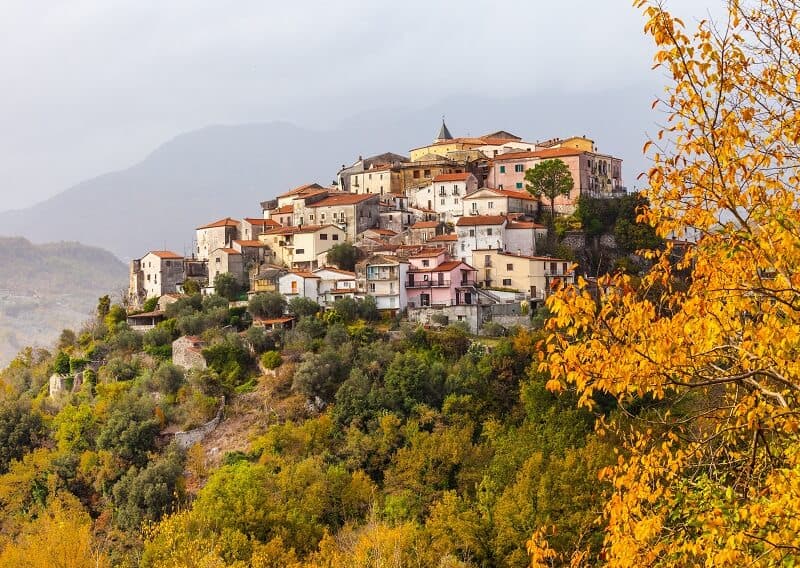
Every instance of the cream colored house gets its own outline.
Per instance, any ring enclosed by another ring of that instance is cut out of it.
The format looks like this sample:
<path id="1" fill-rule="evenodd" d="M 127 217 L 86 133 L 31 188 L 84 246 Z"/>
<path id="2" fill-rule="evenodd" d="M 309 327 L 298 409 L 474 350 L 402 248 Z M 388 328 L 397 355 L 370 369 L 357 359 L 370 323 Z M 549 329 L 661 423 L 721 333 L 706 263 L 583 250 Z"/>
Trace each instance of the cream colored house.
<path id="1" fill-rule="evenodd" d="M 160 251 L 150 251 L 140 259 L 132 260 L 130 268 L 130 277 L 129 300 L 133 306 L 140 306 L 147 298 L 160 297 L 166 294 L 177 292 L 178 286 L 183 283 L 185 278 L 184 261 L 183 257 L 171 251 L 162 250 Z"/>
<path id="2" fill-rule="evenodd" d="M 524 293 L 529 299 L 543 300 L 548 296 L 554 283 L 558 281 L 569 284 L 575 282 L 575 277 L 571 262 L 557 258 L 521 255 L 490 249 L 475 249 L 473 253 L 473 264 L 478 270 L 478 282 L 486 287 L 503 288 L 511 289 Z"/>
<path id="3" fill-rule="evenodd" d="M 330 248 L 347 240 L 347 232 L 335 225 L 328 224 L 326 225 L 308 225 L 288 227 L 282 227 L 270 230 L 260 235 L 259 240 L 268 245 L 275 255 L 275 261 L 288 267 L 309 270 L 315 269 L 324 264 L 325 254 Z"/>
<path id="4" fill-rule="evenodd" d="M 210 253 L 215 250 L 220 248 L 231 247 L 232 241 L 239 238 L 239 232 L 241 225 L 241 221 L 227 217 L 200 227 L 196 228 L 196 255 L 199 260 L 208 260 Z"/>
<path id="5" fill-rule="evenodd" d="M 463 198 L 463 215 L 506 215 L 514 213 L 521 213 L 527 215 L 534 215 L 538 209 L 538 200 L 525 190 L 494 189 L 484 187 Z"/>
<path id="6" fill-rule="evenodd" d="M 209 280 L 209 286 L 213 286 L 218 275 L 228 273 L 232 274 L 241 285 L 248 284 L 248 277 L 244 265 L 244 258 L 241 252 L 232 248 L 218 248 L 210 253 L 208 262 Z"/>

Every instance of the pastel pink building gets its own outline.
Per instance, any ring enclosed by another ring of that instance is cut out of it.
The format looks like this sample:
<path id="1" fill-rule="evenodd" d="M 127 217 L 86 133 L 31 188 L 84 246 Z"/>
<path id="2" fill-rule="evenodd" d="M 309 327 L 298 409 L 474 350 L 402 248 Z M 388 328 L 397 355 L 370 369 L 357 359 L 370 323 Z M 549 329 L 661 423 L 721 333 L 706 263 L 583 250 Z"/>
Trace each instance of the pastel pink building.
<path id="1" fill-rule="evenodd" d="M 409 307 L 468 305 L 477 303 L 475 287 L 477 282 L 477 270 L 464 262 L 455 260 L 450 260 L 445 249 L 422 252 L 409 257 L 409 267 L 405 285 Z"/>
<path id="2" fill-rule="evenodd" d="M 626 190 L 622 182 L 622 160 L 611 156 L 587 151 L 577 148 L 569 148 L 563 147 L 535 151 L 513 152 L 497 155 L 491 164 L 486 182 L 487 186 L 501 189 L 522 191 L 526 190 L 525 172 L 543 160 L 560 159 L 568 166 L 574 182 L 574 188 L 570 195 L 557 197 L 554 204 L 557 213 L 570 214 L 574 211 L 578 198 L 582 195 L 597 197 L 618 197 L 625 194 Z M 541 202 L 545 209 L 549 206 L 549 200 L 542 197 Z"/>

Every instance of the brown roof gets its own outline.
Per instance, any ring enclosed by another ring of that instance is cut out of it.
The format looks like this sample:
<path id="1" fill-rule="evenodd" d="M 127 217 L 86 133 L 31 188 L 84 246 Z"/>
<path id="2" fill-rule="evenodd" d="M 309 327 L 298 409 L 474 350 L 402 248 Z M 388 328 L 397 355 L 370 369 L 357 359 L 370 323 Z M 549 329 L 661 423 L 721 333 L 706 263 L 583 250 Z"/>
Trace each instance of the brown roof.
<path id="1" fill-rule="evenodd" d="M 259 226 L 266 226 L 268 225 L 272 227 L 281 226 L 278 222 L 272 219 L 254 218 L 244 218 L 244 220 L 252 225 Z"/>
<path id="2" fill-rule="evenodd" d="M 331 195 L 315 203 L 305 205 L 308 207 L 321 207 L 341 205 L 348 205 L 357 204 L 370 199 L 378 197 L 373 194 L 361 194 L 341 193 Z"/>
<path id="3" fill-rule="evenodd" d="M 283 214 L 292 213 L 293 211 L 293 206 L 292 204 L 288 204 L 280 207 L 269 212 L 272 214 Z"/>
<path id="4" fill-rule="evenodd" d="M 285 227 L 278 227 L 267 231 L 263 234 L 270 235 L 282 235 L 306 233 L 312 233 L 327 228 L 335 228 L 341 230 L 337 226 L 330 224 L 324 225 L 308 225 Z"/>
<path id="5" fill-rule="evenodd" d="M 446 242 L 457 241 L 457 236 L 454 232 L 449 234 L 438 235 L 427 240 L 429 242 Z"/>
<path id="6" fill-rule="evenodd" d="M 433 178 L 432 182 L 451 181 L 466 181 L 472 174 L 468 172 L 464 172 L 462 173 L 455 173 L 441 174 Z"/>
<path id="7" fill-rule="evenodd" d="M 464 197 L 464 199 L 470 199 L 477 198 L 476 193 L 483 191 L 489 191 L 497 195 L 524 200 L 534 201 L 535 200 L 528 191 L 507 189 L 501 189 L 488 187 L 484 187 Z"/>
<path id="8" fill-rule="evenodd" d="M 507 221 L 504 216 L 496 215 L 498 216 L 488 215 L 478 215 L 474 216 L 461 216 L 456 223 L 457 226 L 467 226 L 490 225 L 500 225 Z"/>
<path id="9" fill-rule="evenodd" d="M 559 157 L 576 156 L 589 152 L 574 148 L 554 148 L 535 151 L 511 152 L 500 154 L 494 157 L 494 161 L 498 161 L 515 160 L 531 158 L 539 158 L 543 159 Z"/>
<path id="10" fill-rule="evenodd" d="M 315 272 L 326 270 L 330 271 L 349 276 L 355 277 L 355 272 L 348 271 L 339 269 L 334 267 L 330 267 L 326 266 L 327 267 L 322 267 L 314 271 Z"/>
<path id="11" fill-rule="evenodd" d="M 213 251 L 216 252 L 216 250 L 220 250 L 225 253 L 231 255 L 239 255 L 242 253 L 232 248 L 220 248 Z"/>
<path id="12" fill-rule="evenodd" d="M 531 221 L 521 221 L 514 219 L 509 218 L 506 228 L 509 229 L 530 229 L 545 228 L 545 226 Z"/>
<path id="13" fill-rule="evenodd" d="M 473 270 L 476 270 L 470 266 L 462 261 L 446 261 L 437 266 L 435 270 L 438 271 L 449 271 L 463 264 L 465 266 Z"/>
<path id="14" fill-rule="evenodd" d="M 243 247 L 262 247 L 267 246 L 260 241 L 256 240 L 234 240 L 233 243 L 237 244 Z"/>
<path id="15" fill-rule="evenodd" d="M 294 188 L 284 193 L 277 196 L 278 197 L 287 197 L 300 194 L 312 189 L 319 189 L 323 188 L 317 183 L 311 183 L 300 186 Z"/>
<path id="16" fill-rule="evenodd" d="M 293 270 L 289 271 L 290 274 L 294 274 L 300 276 L 304 278 L 309 278 L 320 279 L 320 277 L 312 273 L 307 271 L 297 270 Z"/>
<path id="17" fill-rule="evenodd" d="M 160 250 L 156 251 L 151 251 L 147 254 L 152 254 L 160 258 L 165 259 L 183 259 L 183 257 L 171 251 L 165 250 Z"/>
<path id="18" fill-rule="evenodd" d="M 437 221 L 421 221 L 413 224 L 410 228 L 413 229 L 421 229 L 436 228 L 441 224 Z"/>
<path id="19" fill-rule="evenodd" d="M 212 228 L 227 227 L 233 226 L 234 227 L 238 227 L 240 223 L 236 220 L 229 217 L 225 218 L 196 228 L 199 230 Z"/>
<path id="20" fill-rule="evenodd" d="M 380 235 L 389 236 L 396 236 L 397 234 L 398 233 L 388 229 L 374 228 L 373 229 L 369 229 L 367 230 L 376 233 Z"/>
<path id="21" fill-rule="evenodd" d="M 267 318 L 255 317 L 254 320 L 259 322 L 263 324 L 267 324 L 286 323 L 295 319 L 289 316 L 284 317 L 276 318 Z"/>
<path id="22" fill-rule="evenodd" d="M 435 248 L 433 249 L 425 249 L 413 254 L 409 255 L 409 258 L 429 258 L 438 256 L 446 252 L 444 248 Z"/>

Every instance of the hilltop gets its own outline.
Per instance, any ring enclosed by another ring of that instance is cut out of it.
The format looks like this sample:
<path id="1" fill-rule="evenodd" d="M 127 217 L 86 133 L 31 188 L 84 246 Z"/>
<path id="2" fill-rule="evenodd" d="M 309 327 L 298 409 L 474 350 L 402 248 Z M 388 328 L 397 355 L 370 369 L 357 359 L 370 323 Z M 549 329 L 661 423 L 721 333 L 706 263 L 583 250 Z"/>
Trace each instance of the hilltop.
<path id="1" fill-rule="evenodd" d="M 36 245 L 23 238 L 0 238 L 0 311 L 0 367 L 22 348 L 29 345 L 42 345 L 51 343 L 62 328 L 76 326 L 88 317 L 99 296 L 111 292 L 119 292 L 126 284 L 127 273 L 124 264 L 108 251 L 71 242 L 64 242 Z"/>

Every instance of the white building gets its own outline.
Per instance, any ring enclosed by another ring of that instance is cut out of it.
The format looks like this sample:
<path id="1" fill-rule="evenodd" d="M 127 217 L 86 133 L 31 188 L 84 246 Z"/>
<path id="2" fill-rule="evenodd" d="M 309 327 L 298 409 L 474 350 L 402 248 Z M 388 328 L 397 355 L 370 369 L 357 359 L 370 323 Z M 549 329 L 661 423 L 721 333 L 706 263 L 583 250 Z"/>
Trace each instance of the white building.
<path id="1" fill-rule="evenodd" d="M 439 220 L 445 222 L 453 223 L 464 214 L 463 199 L 477 188 L 477 179 L 472 173 L 452 173 L 448 174 L 441 174 L 433 178 L 431 183 L 409 191 L 409 201 L 411 205 L 435 211 Z"/>
<path id="2" fill-rule="evenodd" d="M 546 227 L 531 221 L 526 221 L 509 218 L 506 225 L 505 230 L 504 250 L 508 252 L 520 255 L 536 255 L 542 243 L 546 240 L 548 231 Z"/>
<path id="3" fill-rule="evenodd" d="M 405 286 L 409 266 L 408 262 L 384 255 L 374 255 L 356 264 L 356 283 L 359 296 L 371 296 L 375 298 L 378 310 L 396 313 L 406 308 L 407 304 L 407 298 Z"/>
<path id="4" fill-rule="evenodd" d="M 203 260 L 208 260 L 210 253 L 215 250 L 221 248 L 230 248 L 233 241 L 239 238 L 240 221 L 230 218 L 225 218 L 197 228 L 196 231 L 196 254 L 198 259 Z"/>
<path id="5" fill-rule="evenodd" d="M 185 280 L 184 258 L 171 251 L 164 250 L 160 251 L 150 251 L 140 259 L 131 261 L 130 272 L 129 298 L 132 305 L 138 306 L 148 298 L 159 298 L 165 294 L 178 292 L 178 287 Z"/>
<path id="6" fill-rule="evenodd" d="M 306 297 L 318 303 L 319 297 L 318 291 L 321 278 L 313 273 L 299 270 L 289 272 L 278 279 L 278 291 L 288 300 L 298 297 Z"/>
<path id="7" fill-rule="evenodd" d="M 465 216 L 459 219 L 456 224 L 456 232 L 458 239 L 455 256 L 468 264 L 473 264 L 472 251 L 479 249 L 486 249 L 505 250 L 505 233 L 508 220 L 504 215 L 488 216 Z"/>
<path id="8" fill-rule="evenodd" d="M 351 272 L 332 267 L 322 267 L 312 273 L 320 278 L 318 294 L 320 304 L 326 307 L 331 307 L 334 301 L 347 296 L 348 297 L 354 298 L 357 292 L 356 283 L 356 274 Z"/>
<path id="9" fill-rule="evenodd" d="M 464 215 L 505 215 L 519 213 L 531 216 L 538 211 L 538 201 L 527 191 L 487 188 L 481 188 L 464 198 L 463 202 L 464 210 Z"/>

